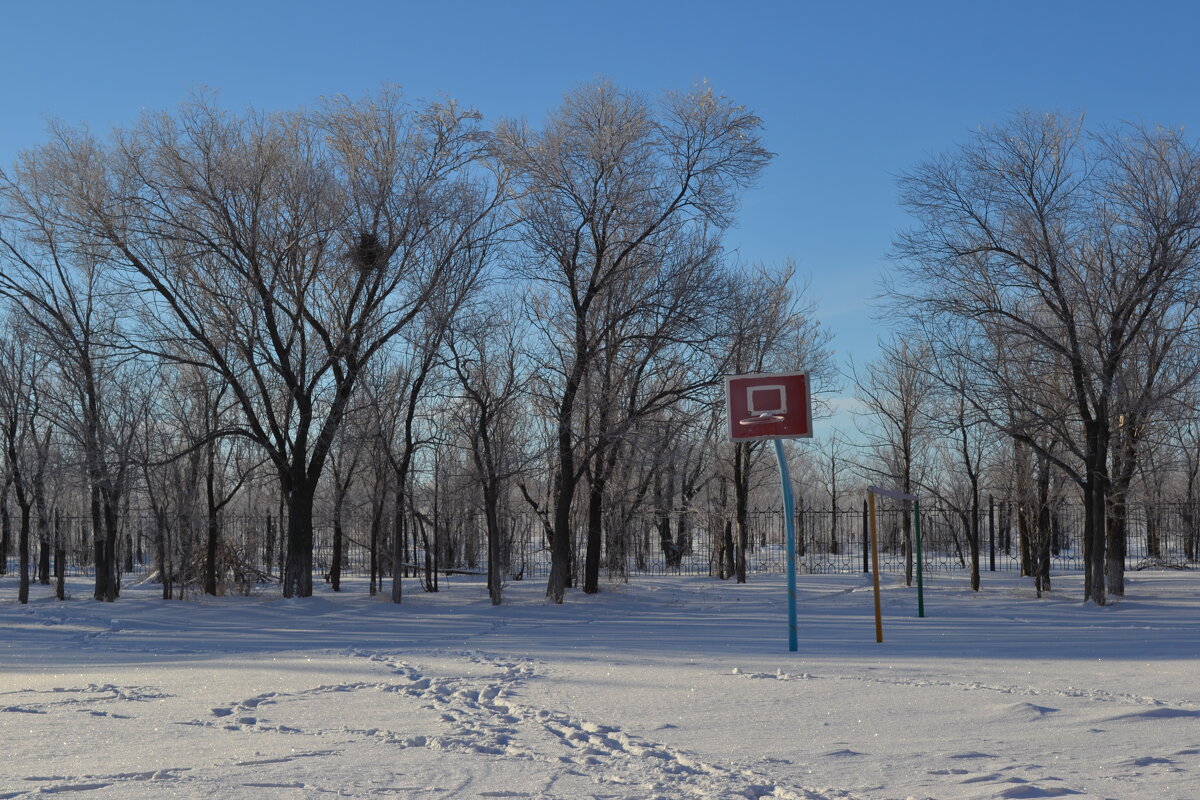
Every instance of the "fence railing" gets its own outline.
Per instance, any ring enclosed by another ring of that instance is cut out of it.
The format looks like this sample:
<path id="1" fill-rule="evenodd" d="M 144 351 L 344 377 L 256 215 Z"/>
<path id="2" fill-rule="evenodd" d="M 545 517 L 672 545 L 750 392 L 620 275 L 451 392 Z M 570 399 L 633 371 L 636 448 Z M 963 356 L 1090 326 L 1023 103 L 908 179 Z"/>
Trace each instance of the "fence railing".
<path id="1" fill-rule="evenodd" d="M 718 574 L 734 562 L 729 548 L 736 547 L 741 530 L 729 513 L 688 509 L 664 514 L 641 512 L 612 516 L 604 521 L 602 567 L 610 575 Z M 206 554 L 203 521 L 135 515 L 125 518 L 119 543 L 123 572 L 141 577 L 158 569 L 160 556 L 175 580 L 195 579 Z M 1130 507 L 1125 544 L 1125 568 L 1165 567 L 1200 568 L 1200 507 L 1186 503 Z M 862 509 L 802 509 L 796 514 L 797 568 L 808 573 L 847 573 L 867 569 L 867 519 Z M 425 520 L 404 549 L 411 573 L 431 564 L 437 569 L 482 573 L 486 567 L 486 530 L 482 515 L 458 514 L 436 522 Z M 284 523 L 272 515 L 241 515 L 220 519 L 222 555 L 266 576 L 279 576 L 285 550 Z M 935 507 L 922 510 L 924 568 L 929 571 L 965 570 L 971 565 L 967 521 L 949 510 Z M 549 573 L 550 556 L 541 519 L 531 513 L 514 513 L 503 517 L 505 570 L 508 579 L 541 578 Z M 1005 504 L 983 512 L 978 524 L 981 570 L 1021 570 L 1024 554 L 1016 513 Z M 61 547 L 68 576 L 91 573 L 93 553 L 90 519 L 61 517 L 51 533 L 55 542 L 33 541 L 32 569 L 53 572 L 52 553 Z M 745 526 L 746 569 L 752 573 L 785 571 L 784 520 L 780 509 L 750 511 Z M 1061 572 L 1082 570 L 1082 509 L 1064 505 L 1051 514 L 1050 569 Z M 881 570 L 892 572 L 905 570 L 906 555 L 904 515 L 897 508 L 882 508 L 876 518 Z M 371 562 L 371 520 L 353 517 L 343 522 L 343 575 L 368 575 Z M 333 527 L 325 520 L 314 525 L 314 572 L 328 573 L 333 555 Z M 391 532 L 386 524 L 376 528 L 377 572 L 390 575 Z M 585 545 L 584 525 L 578 525 L 573 540 L 576 564 L 583 565 Z M 16 570 L 15 554 L 9 553 L 8 570 Z"/>

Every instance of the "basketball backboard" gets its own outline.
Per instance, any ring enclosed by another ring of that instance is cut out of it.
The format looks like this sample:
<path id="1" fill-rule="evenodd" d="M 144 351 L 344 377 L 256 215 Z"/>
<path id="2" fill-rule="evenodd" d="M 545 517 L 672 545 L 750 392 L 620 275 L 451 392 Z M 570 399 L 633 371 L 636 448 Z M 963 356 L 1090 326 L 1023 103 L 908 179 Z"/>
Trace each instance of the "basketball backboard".
<path id="1" fill-rule="evenodd" d="M 766 439 L 812 438 L 812 422 L 810 389 L 806 372 L 791 373 L 760 373 L 729 376 L 725 378 L 727 418 L 726 432 L 729 441 L 742 441 Z"/>

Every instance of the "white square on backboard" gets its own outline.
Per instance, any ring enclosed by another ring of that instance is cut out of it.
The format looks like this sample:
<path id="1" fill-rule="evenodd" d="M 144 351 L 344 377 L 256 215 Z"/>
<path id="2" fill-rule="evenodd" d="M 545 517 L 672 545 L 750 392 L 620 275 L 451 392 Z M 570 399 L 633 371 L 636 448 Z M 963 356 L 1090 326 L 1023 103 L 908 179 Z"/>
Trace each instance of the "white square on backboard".
<path id="1" fill-rule="evenodd" d="M 782 384 L 774 384 L 772 385 L 760 385 L 747 387 L 747 407 L 750 414 L 756 416 L 764 414 L 770 415 L 785 414 L 787 410 L 787 397 L 786 386 Z M 758 402 L 765 403 L 761 407 L 756 402 L 756 395 Z"/>

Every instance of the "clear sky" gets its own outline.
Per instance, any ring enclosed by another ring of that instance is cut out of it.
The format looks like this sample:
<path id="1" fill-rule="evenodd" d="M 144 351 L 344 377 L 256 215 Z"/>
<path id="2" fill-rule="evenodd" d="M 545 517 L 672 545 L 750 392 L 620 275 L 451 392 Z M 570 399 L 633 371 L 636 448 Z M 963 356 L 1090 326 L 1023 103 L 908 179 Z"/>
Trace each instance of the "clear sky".
<path id="1" fill-rule="evenodd" d="M 895 176 L 921 159 L 961 142 L 969 129 L 998 122 L 1015 109 L 1085 112 L 1092 126 L 1128 120 L 1195 127 L 1200 121 L 1199 2 L 1046 0 L 839 2 L 670 1 L 666 0 L 368 2 L 364 0 L 290 1 L 0 0 L 0 164 L 9 165 L 19 150 L 39 143 L 48 116 L 103 129 L 133 122 L 141 108 L 171 108 L 197 87 L 214 87 L 228 107 L 292 108 L 333 92 L 358 96 L 390 81 L 415 98 L 454 97 L 490 117 L 523 116 L 535 121 L 574 86 L 601 75 L 648 94 L 687 87 L 703 78 L 765 119 L 767 145 L 779 155 L 744 201 L 739 225 L 727 239 L 742 261 L 778 262 L 791 256 L 806 275 L 840 354 L 868 360 L 883 329 L 869 308 L 893 235 L 907 223 L 896 203 Z"/>

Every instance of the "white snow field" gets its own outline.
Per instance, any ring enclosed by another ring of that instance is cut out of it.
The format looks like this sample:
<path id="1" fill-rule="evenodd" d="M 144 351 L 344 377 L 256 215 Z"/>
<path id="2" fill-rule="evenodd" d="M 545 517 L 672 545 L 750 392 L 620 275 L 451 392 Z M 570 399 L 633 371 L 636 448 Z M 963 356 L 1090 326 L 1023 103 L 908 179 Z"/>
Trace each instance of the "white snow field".
<path id="1" fill-rule="evenodd" d="M 1193 572 L 1131 572 L 1126 596 L 1107 608 L 1083 604 L 1078 576 L 1056 577 L 1054 595 L 1040 600 L 1018 575 L 985 573 L 982 593 L 969 592 L 961 575 L 932 574 L 926 583 L 926 619 L 916 618 L 916 592 L 889 575 L 884 586 L 885 642 L 875 643 L 870 583 L 864 576 L 800 576 L 798 653 L 788 653 L 784 577 L 755 575 L 747 586 L 704 578 L 638 578 L 591 597 L 572 592 L 563 606 L 546 605 L 540 581 L 508 585 L 505 606 L 492 608 L 478 579 L 453 578 L 436 594 L 425 594 L 411 581 L 401 607 L 367 595 L 364 584 L 351 582 L 340 596 L 321 586 L 313 599 L 282 600 L 273 594 L 163 602 L 156 586 L 126 586 L 117 604 L 94 603 L 86 582 L 69 584 L 74 599 L 56 603 L 40 585 L 28 607 L 16 604 L 14 578 L 0 580 L 0 798 L 522 798 L 939 798 L 1200 798 L 1200 574 Z"/>

